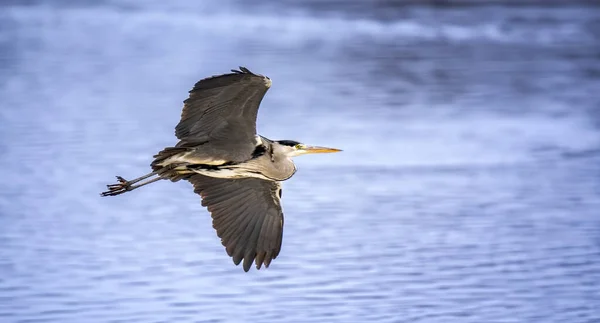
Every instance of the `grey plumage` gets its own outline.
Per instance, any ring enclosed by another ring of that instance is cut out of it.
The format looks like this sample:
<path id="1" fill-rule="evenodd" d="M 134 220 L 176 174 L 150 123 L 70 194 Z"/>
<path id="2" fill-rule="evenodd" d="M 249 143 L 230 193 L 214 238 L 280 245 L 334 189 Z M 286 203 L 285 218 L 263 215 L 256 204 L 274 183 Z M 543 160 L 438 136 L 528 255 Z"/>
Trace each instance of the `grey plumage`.
<path id="1" fill-rule="evenodd" d="M 309 146 L 290 140 L 274 141 L 256 134 L 256 120 L 259 106 L 272 81 L 267 77 L 253 73 L 244 67 L 231 73 L 207 78 L 197 82 L 185 101 L 180 120 L 175 129 L 175 134 L 180 141 L 173 147 L 168 147 L 157 153 L 151 165 L 153 172 L 131 181 L 118 177 L 120 183 L 108 185 L 109 190 L 101 194 L 105 196 L 119 195 L 161 179 L 176 181 L 183 179 L 193 183 L 194 191 L 202 197 L 202 205 L 206 206 L 212 217 L 215 230 L 228 254 L 236 265 L 243 263 L 243 270 L 248 271 L 254 261 L 257 268 L 266 267 L 279 255 L 281 249 L 284 223 L 281 202 L 281 181 L 288 179 L 297 171 L 291 157 L 309 153 L 335 152 L 340 150 L 332 148 Z M 141 183 L 136 184 L 153 176 L 157 177 Z"/>
<path id="2" fill-rule="evenodd" d="M 232 257 L 236 266 L 244 259 L 243 268 L 247 272 L 254 260 L 258 269 L 264 264 L 267 268 L 272 260 L 277 257 L 281 249 L 284 219 L 279 197 L 280 183 L 251 178 L 235 179 L 223 179 L 204 176 L 195 174 L 188 179 L 194 186 L 194 191 L 202 196 L 202 205 L 207 207 L 213 218 L 213 226 L 226 249 L 228 255 Z"/>
<path id="3" fill-rule="evenodd" d="M 247 160 L 251 155 L 255 147 L 256 122 L 259 106 L 271 83 L 270 79 L 261 75 L 257 75 L 240 66 L 240 71 L 231 70 L 233 73 L 210 77 L 197 82 L 190 92 L 189 98 L 185 100 L 180 121 L 176 127 L 175 135 L 181 140 L 176 147 L 188 147 L 198 143 L 204 143 L 203 152 L 215 158 L 237 162 Z"/>

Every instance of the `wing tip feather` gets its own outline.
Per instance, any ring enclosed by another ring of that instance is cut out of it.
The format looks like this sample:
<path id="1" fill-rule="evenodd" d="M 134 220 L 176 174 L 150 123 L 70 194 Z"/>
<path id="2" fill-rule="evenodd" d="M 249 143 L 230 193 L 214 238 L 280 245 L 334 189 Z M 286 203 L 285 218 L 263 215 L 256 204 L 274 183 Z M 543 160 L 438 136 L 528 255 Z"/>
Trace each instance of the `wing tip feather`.
<path id="1" fill-rule="evenodd" d="M 231 69 L 231 73 L 232 72 L 236 74 L 245 74 L 258 75 L 252 72 L 247 68 L 243 66 L 239 66 L 239 70 Z"/>

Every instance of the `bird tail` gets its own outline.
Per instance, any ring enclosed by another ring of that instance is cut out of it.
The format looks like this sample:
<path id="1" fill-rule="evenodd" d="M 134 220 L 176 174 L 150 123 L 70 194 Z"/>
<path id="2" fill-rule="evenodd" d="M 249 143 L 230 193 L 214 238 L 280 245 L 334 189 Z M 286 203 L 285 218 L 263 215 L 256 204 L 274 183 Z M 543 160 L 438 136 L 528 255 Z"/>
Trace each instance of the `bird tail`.
<path id="1" fill-rule="evenodd" d="M 188 151 L 188 149 L 186 148 L 174 147 L 167 147 L 152 157 L 156 158 L 155 159 L 151 164 L 153 171 L 157 171 L 167 165 L 162 164 L 169 158 L 184 152 Z"/>
<path id="2" fill-rule="evenodd" d="M 189 171 L 184 167 L 178 167 L 186 165 L 183 163 L 180 165 L 172 163 L 166 164 L 165 163 L 166 160 L 179 154 L 189 151 L 189 148 L 177 147 L 167 147 L 152 157 L 156 158 L 151 164 L 153 171 L 157 173 L 157 175 L 163 178 L 168 179 L 174 182 L 187 178 L 194 173 Z"/>

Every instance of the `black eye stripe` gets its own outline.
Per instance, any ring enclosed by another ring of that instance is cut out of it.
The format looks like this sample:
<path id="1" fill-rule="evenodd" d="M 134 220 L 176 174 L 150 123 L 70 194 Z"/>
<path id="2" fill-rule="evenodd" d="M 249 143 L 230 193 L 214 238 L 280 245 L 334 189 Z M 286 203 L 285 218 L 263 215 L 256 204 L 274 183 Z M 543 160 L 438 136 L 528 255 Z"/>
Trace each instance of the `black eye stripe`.
<path id="1" fill-rule="evenodd" d="M 293 147 L 295 147 L 297 145 L 302 144 L 296 141 L 290 140 L 280 140 L 276 142 L 280 143 L 279 144 L 288 146 Z"/>

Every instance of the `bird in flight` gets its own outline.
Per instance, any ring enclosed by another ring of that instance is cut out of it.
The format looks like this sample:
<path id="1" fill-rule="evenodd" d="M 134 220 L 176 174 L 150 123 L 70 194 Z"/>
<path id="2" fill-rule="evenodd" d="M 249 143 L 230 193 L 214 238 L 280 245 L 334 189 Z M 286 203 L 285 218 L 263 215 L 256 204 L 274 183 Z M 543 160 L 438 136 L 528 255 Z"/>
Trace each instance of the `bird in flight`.
<path id="1" fill-rule="evenodd" d="M 195 192 L 201 196 L 202 203 L 211 214 L 214 228 L 228 254 L 237 266 L 243 261 L 243 268 L 247 273 L 254 262 L 259 270 L 263 264 L 267 267 L 277 257 L 281 249 L 284 219 L 281 204 L 282 191 L 280 182 L 288 179 L 294 175 L 296 168 L 291 158 L 303 154 L 340 152 L 339 149 L 308 145 L 292 140 L 271 140 L 256 133 L 256 122 L 259 105 L 272 83 L 268 77 L 253 73 L 244 66 L 230 73 L 206 78 L 197 82 L 184 102 L 181 118 L 175 129 L 175 134 L 179 141 L 174 147 L 167 147 L 154 156 L 151 173 L 132 180 L 117 176 L 118 183 L 107 185 L 108 191 L 102 192 L 101 196 L 115 196 L 163 179 L 175 182 L 183 179 L 192 183 Z"/>

